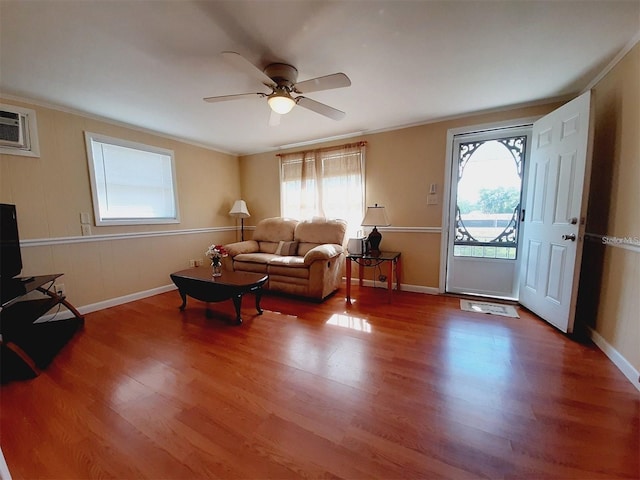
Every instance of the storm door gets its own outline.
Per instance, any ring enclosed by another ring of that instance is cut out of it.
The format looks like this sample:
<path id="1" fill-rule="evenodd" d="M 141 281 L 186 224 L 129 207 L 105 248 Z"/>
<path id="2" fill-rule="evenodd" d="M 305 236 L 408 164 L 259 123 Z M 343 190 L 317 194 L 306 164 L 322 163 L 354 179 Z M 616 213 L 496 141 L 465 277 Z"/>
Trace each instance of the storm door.
<path id="1" fill-rule="evenodd" d="M 450 219 L 446 279 L 446 291 L 513 299 L 518 299 L 518 272 L 521 200 L 523 196 L 523 180 L 531 127 L 517 127 L 470 134 L 456 135 L 453 140 L 450 197 Z"/>

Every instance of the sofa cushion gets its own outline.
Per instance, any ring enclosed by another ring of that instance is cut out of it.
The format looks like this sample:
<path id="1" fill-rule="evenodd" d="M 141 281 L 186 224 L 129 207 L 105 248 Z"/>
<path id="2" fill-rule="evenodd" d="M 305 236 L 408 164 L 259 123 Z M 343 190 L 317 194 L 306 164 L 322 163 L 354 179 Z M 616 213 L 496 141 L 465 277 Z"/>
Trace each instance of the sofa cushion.
<path id="1" fill-rule="evenodd" d="M 259 248 L 259 252 L 271 254 L 275 254 L 279 244 L 279 242 L 261 241 L 258 242 Z"/>
<path id="2" fill-rule="evenodd" d="M 237 255 L 233 258 L 234 262 L 247 262 L 264 264 L 268 264 L 277 255 L 267 253 L 259 252 L 254 253 L 246 253 Z"/>
<path id="3" fill-rule="evenodd" d="M 278 246 L 275 252 L 276 255 L 288 256 L 297 255 L 298 242 L 296 241 L 287 242 L 283 241 L 280 241 Z"/>
<path id="4" fill-rule="evenodd" d="M 277 249 L 278 241 L 290 241 L 294 240 L 294 230 L 299 221 L 278 217 L 268 218 L 261 221 L 256 225 L 252 239 L 261 242 L 275 242 Z"/>
<path id="5" fill-rule="evenodd" d="M 234 271 L 249 272 L 257 273 L 266 274 L 268 266 L 266 263 L 244 262 L 238 262 L 234 261 L 233 268 Z"/>
<path id="6" fill-rule="evenodd" d="M 316 247 L 320 245 L 320 244 L 304 242 L 302 242 L 298 244 L 298 251 L 299 255 L 304 257 L 309 251 Z"/>
<path id="7" fill-rule="evenodd" d="M 322 244 L 332 244 L 343 245 L 347 224 L 345 220 L 328 220 L 301 221 L 295 228 L 294 239 L 301 243 L 312 243 L 317 245 Z"/>
<path id="8" fill-rule="evenodd" d="M 233 270 L 246 271 L 260 273 L 267 273 L 268 265 L 269 260 L 276 255 L 264 253 L 248 253 L 236 255 L 233 259 Z"/>
<path id="9" fill-rule="evenodd" d="M 305 268 L 304 258 L 299 256 L 275 256 L 269 260 L 269 265 L 283 266 L 297 268 Z"/>

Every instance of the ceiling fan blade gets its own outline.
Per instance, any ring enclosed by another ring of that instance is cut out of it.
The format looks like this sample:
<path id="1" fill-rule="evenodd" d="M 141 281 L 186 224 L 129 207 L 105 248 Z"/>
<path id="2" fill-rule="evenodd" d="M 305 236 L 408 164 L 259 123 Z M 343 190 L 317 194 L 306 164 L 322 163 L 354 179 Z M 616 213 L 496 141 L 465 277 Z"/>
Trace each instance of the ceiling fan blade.
<path id="1" fill-rule="evenodd" d="M 348 76 L 343 73 L 337 73 L 303 81 L 295 84 L 294 89 L 295 93 L 309 93 L 324 90 L 346 87 L 350 86 L 351 82 Z"/>
<path id="2" fill-rule="evenodd" d="M 335 120 L 340 120 L 344 118 L 346 114 L 342 111 L 336 109 L 327 105 L 308 98 L 303 96 L 299 96 L 295 98 L 296 103 L 301 106 L 315 112 Z"/>
<path id="3" fill-rule="evenodd" d="M 227 61 L 238 69 L 260 81 L 263 84 L 270 87 L 276 86 L 275 82 L 261 70 L 238 53 L 226 51 L 221 53 L 226 61 Z"/>
<path id="4" fill-rule="evenodd" d="M 229 95 L 208 97 L 202 99 L 206 102 L 213 103 L 233 100 L 245 98 L 255 97 L 256 95 L 260 97 L 266 97 L 268 94 L 258 93 L 249 93 Z"/>

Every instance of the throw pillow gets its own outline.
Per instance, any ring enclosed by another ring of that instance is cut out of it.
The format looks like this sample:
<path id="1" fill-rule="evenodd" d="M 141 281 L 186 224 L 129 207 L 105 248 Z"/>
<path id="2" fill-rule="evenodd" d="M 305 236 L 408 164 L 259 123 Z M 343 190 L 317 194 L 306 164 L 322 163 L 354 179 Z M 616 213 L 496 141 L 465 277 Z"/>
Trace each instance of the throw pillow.
<path id="1" fill-rule="evenodd" d="M 298 241 L 292 241 L 287 242 L 283 241 L 280 241 L 278 246 L 275 252 L 276 255 L 287 256 L 291 256 L 296 255 L 297 251 Z"/>

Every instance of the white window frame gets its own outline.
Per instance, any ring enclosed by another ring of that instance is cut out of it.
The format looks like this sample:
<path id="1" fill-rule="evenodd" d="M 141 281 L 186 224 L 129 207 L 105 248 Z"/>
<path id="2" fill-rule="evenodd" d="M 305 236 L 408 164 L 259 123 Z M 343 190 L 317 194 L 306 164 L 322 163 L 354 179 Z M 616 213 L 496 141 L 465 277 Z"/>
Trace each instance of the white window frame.
<path id="1" fill-rule="evenodd" d="M 85 140 L 87 152 L 87 160 L 89 169 L 94 212 L 95 225 L 99 226 L 116 225 L 172 224 L 180 223 L 180 221 L 174 151 L 162 148 L 85 131 Z M 100 198 L 104 197 L 104 193 L 108 194 L 108 184 L 97 185 L 96 169 L 100 163 L 99 152 L 94 152 L 94 142 L 109 145 L 128 148 L 142 152 L 146 152 L 170 158 L 171 183 L 173 202 L 173 216 L 156 216 L 152 217 L 142 216 L 108 217 L 102 212 Z"/>

